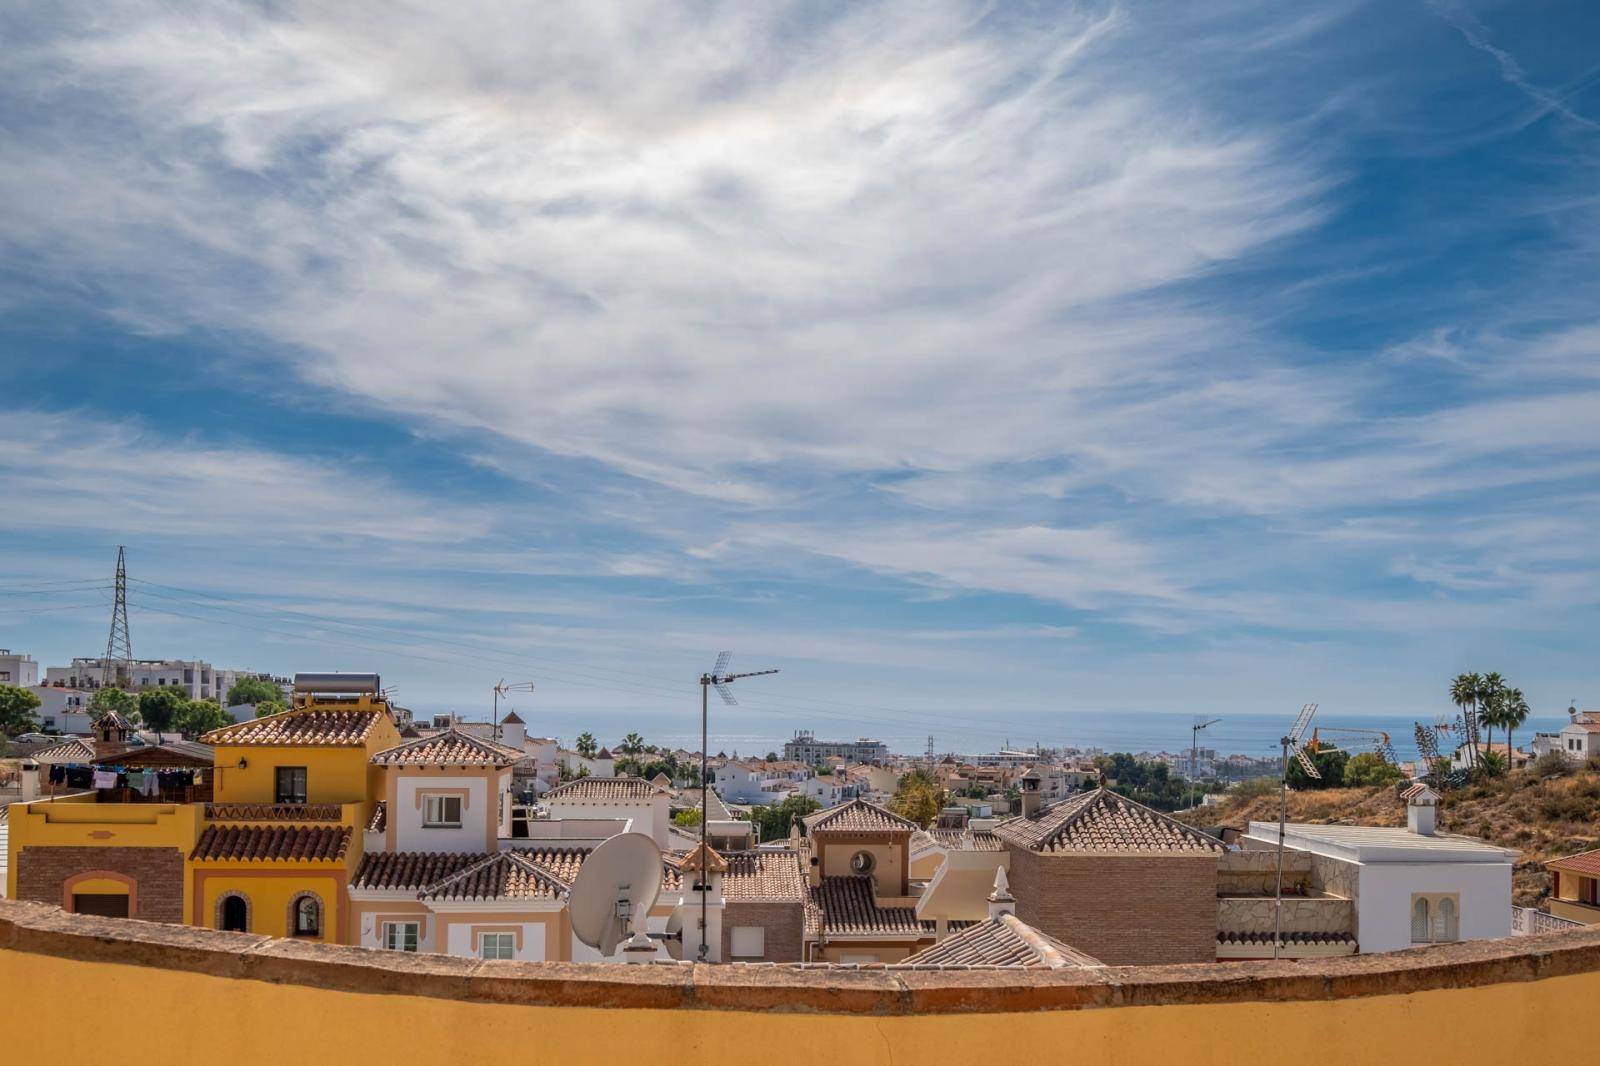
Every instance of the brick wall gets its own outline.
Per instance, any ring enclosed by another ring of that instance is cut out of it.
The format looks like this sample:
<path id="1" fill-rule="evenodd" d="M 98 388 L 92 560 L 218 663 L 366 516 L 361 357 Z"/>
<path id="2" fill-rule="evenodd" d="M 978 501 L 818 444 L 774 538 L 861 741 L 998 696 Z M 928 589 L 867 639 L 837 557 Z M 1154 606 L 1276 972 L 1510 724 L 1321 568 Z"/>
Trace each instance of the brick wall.
<path id="1" fill-rule="evenodd" d="M 18 898 L 60 906 L 63 902 L 63 883 L 72 876 L 94 870 L 112 871 L 134 879 L 137 886 L 136 918 L 173 923 L 183 923 L 183 853 L 175 848 L 133 847 L 51 847 L 26 847 L 16 856 Z"/>
<path id="2" fill-rule="evenodd" d="M 1011 861 L 1009 876 L 1018 918 L 1109 965 L 1128 965 L 1209 962 L 1216 960 L 1217 856 L 1130 856 L 1110 855 L 1044 854 L 1009 846 Z"/>
<path id="3" fill-rule="evenodd" d="M 765 929 L 764 944 L 764 961 L 777 962 L 802 962 L 803 920 L 803 904 L 797 901 L 730 900 L 724 903 L 722 922 L 722 959 L 731 959 L 731 939 L 733 927 L 759 926 Z"/>

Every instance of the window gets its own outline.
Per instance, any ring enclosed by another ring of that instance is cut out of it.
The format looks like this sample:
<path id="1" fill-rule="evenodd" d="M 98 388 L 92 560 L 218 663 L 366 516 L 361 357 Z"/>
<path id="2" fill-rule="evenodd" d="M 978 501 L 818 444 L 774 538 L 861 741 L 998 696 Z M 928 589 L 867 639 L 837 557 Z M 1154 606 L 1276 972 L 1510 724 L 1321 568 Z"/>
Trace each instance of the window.
<path id="1" fill-rule="evenodd" d="M 513 933 L 499 932 L 481 934 L 480 947 L 480 957 L 484 959 L 503 959 L 508 960 L 514 958 L 514 938 Z"/>
<path id="2" fill-rule="evenodd" d="M 228 931 L 249 932 L 249 904 L 244 896 L 237 894 L 230 894 L 223 899 L 220 906 L 219 928 Z"/>
<path id="3" fill-rule="evenodd" d="M 873 870 L 875 863 L 873 855 L 867 851 L 859 851 L 853 855 L 850 861 L 850 869 L 857 874 L 867 874 Z"/>
<path id="4" fill-rule="evenodd" d="M 1459 939 L 1459 897 L 1455 894 L 1413 895 L 1411 910 L 1411 939 L 1413 943 L 1433 943 L 1452 942 Z"/>
<path id="5" fill-rule="evenodd" d="M 731 956 L 736 959 L 760 959 L 764 957 L 764 928 L 758 927 L 733 927 L 731 935 Z"/>
<path id="6" fill-rule="evenodd" d="M 297 937 L 321 937 L 321 904 L 314 896 L 305 895 L 298 898 L 293 905 L 293 935 Z"/>
<path id="7" fill-rule="evenodd" d="M 461 827 L 461 796 L 425 795 L 423 799 L 424 805 L 424 827 L 434 828 L 451 827 Z"/>
<path id="8" fill-rule="evenodd" d="M 289 803 L 302 804 L 307 802 L 307 769 L 303 767 L 280 767 L 275 769 L 275 802 L 280 804 Z"/>
<path id="9" fill-rule="evenodd" d="M 383 947 L 389 950 L 415 952 L 419 950 L 420 925 L 416 922 L 385 922 L 383 926 Z"/>

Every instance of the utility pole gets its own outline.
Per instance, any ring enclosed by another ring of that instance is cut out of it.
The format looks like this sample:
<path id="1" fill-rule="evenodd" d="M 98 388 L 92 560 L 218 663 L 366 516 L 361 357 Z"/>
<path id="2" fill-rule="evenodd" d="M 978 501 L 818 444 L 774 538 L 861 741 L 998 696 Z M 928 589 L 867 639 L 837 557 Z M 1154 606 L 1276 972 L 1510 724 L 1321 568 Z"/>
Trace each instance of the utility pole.
<path id="1" fill-rule="evenodd" d="M 744 678 L 776 674 L 780 670 L 774 669 L 734 674 L 725 673 L 732 656 L 731 651 L 722 651 L 719 655 L 713 670 L 701 675 L 702 701 L 701 804 L 699 889 L 702 907 L 698 961 L 705 962 L 708 956 L 707 930 L 709 885 L 707 868 L 708 860 L 709 782 L 708 773 L 708 690 L 714 686 L 726 705 L 735 706 L 737 702 L 728 686 L 734 681 Z"/>
<path id="2" fill-rule="evenodd" d="M 102 683 L 107 686 L 115 684 L 120 675 L 131 675 L 132 655 L 126 604 L 126 585 L 125 550 L 123 546 L 119 546 L 116 566 L 114 603 L 109 635 L 103 664 Z"/>
<path id="3" fill-rule="evenodd" d="M 494 699 L 494 706 L 492 718 L 492 739 L 498 742 L 501 737 L 500 717 L 498 711 L 498 703 L 501 696 L 513 691 L 532 691 L 536 688 L 533 682 L 524 682 L 508 684 L 503 678 L 493 687 Z"/>
<path id="4" fill-rule="evenodd" d="M 1195 799 L 1195 783 L 1198 775 L 1197 762 L 1197 738 L 1198 732 L 1221 721 L 1220 717 L 1202 722 L 1197 720 L 1192 724 L 1191 747 L 1191 761 L 1189 765 L 1189 780 L 1190 784 L 1189 795 L 1189 808 L 1193 810 Z"/>

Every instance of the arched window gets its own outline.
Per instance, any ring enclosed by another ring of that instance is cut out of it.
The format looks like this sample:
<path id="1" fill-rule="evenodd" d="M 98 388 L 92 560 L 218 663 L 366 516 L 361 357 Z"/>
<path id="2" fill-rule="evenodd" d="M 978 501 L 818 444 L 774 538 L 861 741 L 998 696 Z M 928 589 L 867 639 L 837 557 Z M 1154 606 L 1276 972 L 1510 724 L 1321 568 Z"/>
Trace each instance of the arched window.
<path id="1" fill-rule="evenodd" d="M 1430 939 L 1430 911 L 1428 899 L 1420 897 L 1414 901 L 1412 914 L 1411 933 L 1411 938 L 1414 943 L 1427 943 Z"/>
<path id="2" fill-rule="evenodd" d="M 1437 915 L 1436 919 L 1438 926 L 1434 940 L 1439 941 L 1457 941 L 1459 931 L 1456 904 L 1453 899 L 1447 897 L 1439 900 L 1437 904 Z"/>
<path id="3" fill-rule="evenodd" d="M 322 906 L 320 901 L 315 895 L 307 893 L 296 897 L 291 906 L 291 921 L 290 926 L 292 935 L 298 937 L 320 937 L 322 933 Z"/>
<path id="4" fill-rule="evenodd" d="M 245 896 L 239 893 L 229 893 L 218 902 L 218 928 L 227 931 L 248 932 L 250 924 L 249 901 Z"/>

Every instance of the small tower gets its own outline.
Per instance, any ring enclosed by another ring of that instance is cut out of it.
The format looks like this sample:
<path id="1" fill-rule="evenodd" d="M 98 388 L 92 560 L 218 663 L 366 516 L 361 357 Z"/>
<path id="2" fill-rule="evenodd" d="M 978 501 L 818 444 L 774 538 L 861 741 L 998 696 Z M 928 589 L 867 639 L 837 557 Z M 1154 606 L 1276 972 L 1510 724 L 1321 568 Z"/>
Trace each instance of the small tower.
<path id="1" fill-rule="evenodd" d="M 93 730 L 98 744 L 108 746 L 120 746 L 125 744 L 132 724 L 118 712 L 112 710 L 106 712 L 93 723 Z"/>
<path id="2" fill-rule="evenodd" d="M 1418 783 L 1410 786 L 1401 794 L 1407 803 L 1407 819 L 1409 831 L 1418 835 L 1431 836 L 1435 833 L 1437 803 L 1440 797 L 1438 793 L 1426 784 Z"/>
<path id="3" fill-rule="evenodd" d="M 1021 812 L 1024 818 L 1036 818 L 1042 806 L 1043 795 L 1041 787 L 1042 779 L 1036 771 L 1031 771 L 1020 779 L 1021 807 Z"/>
<path id="4" fill-rule="evenodd" d="M 992 891 L 987 898 L 990 919 L 998 919 L 1002 914 L 1015 914 L 1015 900 L 1009 891 L 1008 879 L 1005 867 L 997 867 Z"/>

